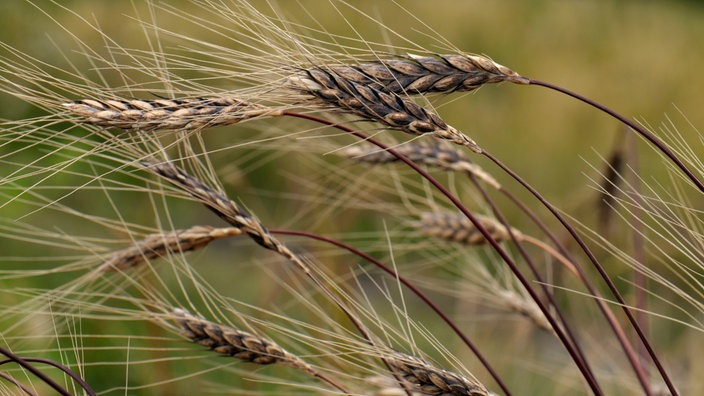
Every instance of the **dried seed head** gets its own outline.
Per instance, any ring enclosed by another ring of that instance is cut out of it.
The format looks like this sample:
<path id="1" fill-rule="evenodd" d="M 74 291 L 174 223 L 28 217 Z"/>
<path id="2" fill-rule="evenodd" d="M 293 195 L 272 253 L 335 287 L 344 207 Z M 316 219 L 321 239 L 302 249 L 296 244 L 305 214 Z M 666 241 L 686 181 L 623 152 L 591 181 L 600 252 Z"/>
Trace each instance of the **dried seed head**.
<path id="1" fill-rule="evenodd" d="M 101 100 L 85 99 L 63 104 L 68 110 L 84 118 L 84 122 L 95 125 L 131 130 L 173 130 L 182 129 L 189 130 L 233 124 L 255 117 L 281 115 L 280 111 L 256 104 L 233 98 L 216 98 L 212 99 L 169 99 L 147 100 Z"/>
<path id="2" fill-rule="evenodd" d="M 495 188 L 500 189 L 501 185 L 490 175 L 478 165 L 474 163 L 462 152 L 448 145 L 444 145 L 427 143 L 405 143 L 393 149 L 416 163 L 436 167 L 444 170 L 453 171 L 465 172 L 474 176 Z M 340 155 L 363 162 L 380 164 L 400 161 L 397 157 L 386 151 L 373 147 L 353 146 L 339 151 Z"/>
<path id="3" fill-rule="evenodd" d="M 121 270 L 137 266 L 147 261 L 172 254 L 200 249 L 216 239 L 239 235 L 243 232 L 239 229 L 231 227 L 225 228 L 216 228 L 208 226 L 195 226 L 188 229 L 150 235 L 131 246 L 113 253 L 100 267 L 101 272 Z"/>
<path id="4" fill-rule="evenodd" d="M 421 220 L 418 226 L 424 234 L 453 242 L 457 242 L 469 245 L 481 245 L 486 243 L 486 239 L 466 216 L 461 213 L 439 212 L 426 212 L 421 215 Z M 493 239 L 499 242 L 510 240 L 510 235 L 507 228 L 494 219 L 485 216 L 475 215 L 476 218 L 480 223 L 489 233 Z M 512 228 L 512 233 L 519 239 L 522 237 L 521 233 Z"/>
<path id="5" fill-rule="evenodd" d="M 229 356 L 248 362 L 261 365 L 278 364 L 302 370 L 314 376 L 316 372 L 306 363 L 296 356 L 286 351 L 271 340 L 223 325 L 216 324 L 194 316 L 182 309 L 175 309 L 173 313 L 175 320 L 181 328 L 180 334 L 195 343 L 209 348 L 218 353 Z"/>
<path id="6" fill-rule="evenodd" d="M 360 116 L 367 120 L 381 123 L 395 129 L 416 135 L 431 134 L 439 138 L 448 140 L 456 144 L 466 146 L 479 154 L 483 151 L 474 141 L 443 121 L 438 115 L 395 93 L 382 91 L 372 86 L 357 83 L 334 71 L 321 68 L 305 70 L 305 75 L 292 77 L 289 82 L 292 88 L 316 98 L 315 104 L 334 109 L 355 114 Z"/>
<path id="7" fill-rule="evenodd" d="M 412 385 L 411 390 L 423 395 L 445 395 L 468 396 L 486 396 L 490 395 L 489 391 L 480 383 L 477 381 L 446 370 L 440 369 L 417 357 L 412 356 L 399 353 L 393 353 L 391 357 L 387 360 L 389 365 L 399 376 Z"/>
<path id="8" fill-rule="evenodd" d="M 329 69 L 349 80 L 359 84 L 371 86 L 383 92 L 413 94 L 438 92 L 471 91 L 486 84 L 506 81 L 521 84 L 528 84 L 528 80 L 512 70 L 485 57 L 476 55 L 452 55 L 420 56 L 410 54 L 404 57 L 399 57 L 352 65 L 345 65 L 329 66 Z"/>

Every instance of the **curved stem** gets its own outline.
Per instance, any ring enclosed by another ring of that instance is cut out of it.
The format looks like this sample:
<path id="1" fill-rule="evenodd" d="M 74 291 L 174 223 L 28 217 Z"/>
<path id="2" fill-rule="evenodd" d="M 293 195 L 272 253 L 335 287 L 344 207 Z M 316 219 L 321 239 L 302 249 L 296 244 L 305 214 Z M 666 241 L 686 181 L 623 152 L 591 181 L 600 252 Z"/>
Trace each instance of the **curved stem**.
<path id="1" fill-rule="evenodd" d="M 583 240 L 552 204 L 551 204 L 530 185 L 514 172 L 500 161 L 484 150 L 483 154 L 517 181 L 540 201 L 561 223 L 584 252 L 597 270 L 611 292 L 617 300 L 657 368 L 672 395 L 677 396 L 678 394 L 665 370 L 638 323 L 625 302 L 622 296 L 611 279 Z M 609 319 L 610 324 L 636 373 L 638 379 L 646 394 L 651 395 L 646 377 L 630 345 L 614 323 Z M 596 290 L 587 279 L 581 268 L 577 266 L 585 282 L 584 283 L 592 295 L 596 295 Z M 601 299 L 597 299 L 597 304 L 607 318 L 611 318 Z"/>
<path id="2" fill-rule="evenodd" d="M 496 381 L 507 396 L 511 395 L 506 386 L 478 349 L 454 322 L 440 308 L 412 283 L 406 279 L 397 272 L 380 261 L 360 250 L 335 239 L 307 232 L 276 229 L 270 229 L 269 231 L 274 234 L 300 236 L 324 242 L 341 248 L 371 263 L 396 279 L 418 297 L 446 323 L 462 340 L 472 351 L 478 359 Z"/>
<path id="3" fill-rule="evenodd" d="M 584 365 L 579 355 L 560 327 L 534 289 L 520 271 L 515 263 L 505 251 L 476 218 L 453 194 L 426 171 L 406 157 L 382 143 L 362 133 L 329 120 L 307 114 L 291 112 L 283 112 L 282 115 L 305 119 L 340 129 L 369 142 L 397 157 L 430 183 L 470 220 L 479 231 L 506 263 L 522 285 L 530 295 L 555 330 L 556 334 L 591 388 L 594 393 L 598 395 L 603 394 L 595 378 L 590 375 L 589 371 Z"/>
<path id="4" fill-rule="evenodd" d="M 60 394 L 66 396 L 71 396 L 71 393 L 66 390 L 53 380 L 40 371 L 35 367 L 29 364 L 27 360 L 16 355 L 8 350 L 4 348 L 0 347 L 0 354 L 5 355 L 9 359 L 6 361 L 12 361 L 18 364 L 33 374 L 55 390 Z"/>
<path id="5" fill-rule="evenodd" d="M 683 171 L 686 175 L 696 186 L 700 191 L 704 193 L 704 184 L 666 145 L 651 133 L 641 126 L 621 115 L 609 108 L 581 95 L 561 87 L 542 81 L 532 79 L 528 79 L 530 85 L 542 86 L 562 93 L 572 97 L 590 105 L 612 116 L 635 131 L 654 145 L 674 163 L 679 168 Z"/>

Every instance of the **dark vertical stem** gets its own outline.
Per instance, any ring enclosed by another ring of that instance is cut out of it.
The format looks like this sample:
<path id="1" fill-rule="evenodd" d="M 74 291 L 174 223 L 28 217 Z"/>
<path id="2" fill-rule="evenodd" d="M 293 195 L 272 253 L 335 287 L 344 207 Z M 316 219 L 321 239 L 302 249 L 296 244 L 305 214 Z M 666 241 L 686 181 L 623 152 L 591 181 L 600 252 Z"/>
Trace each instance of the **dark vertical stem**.
<path id="1" fill-rule="evenodd" d="M 633 223 L 632 239 L 633 241 L 633 257 L 636 262 L 642 266 L 645 262 L 643 228 L 642 223 L 638 220 L 642 199 L 640 194 L 641 190 L 640 180 L 638 177 L 640 167 L 638 155 L 637 143 L 632 135 L 627 136 L 627 152 L 630 169 L 627 174 L 631 188 L 629 192 L 636 203 L 632 216 L 637 217 Z M 634 272 L 635 296 L 636 318 L 646 336 L 649 334 L 648 329 L 649 324 L 647 310 L 647 278 L 643 272 L 636 268 Z M 638 351 L 642 363 L 646 372 L 648 371 L 647 360 L 647 351 L 642 345 Z"/>
<path id="2" fill-rule="evenodd" d="M 582 363 L 588 371 L 593 378 L 595 376 L 589 365 L 583 350 L 578 342 L 575 334 L 557 303 L 552 292 L 535 265 L 535 264 L 524 248 L 522 244 L 515 235 L 510 225 L 499 209 L 491 199 L 483 187 L 479 184 L 474 176 L 470 174 L 469 176 L 486 203 L 491 207 L 492 211 L 498 220 L 503 224 L 521 255 L 525 261 L 549 302 L 554 308 L 555 312 L 563 327 L 566 335 L 569 339 L 581 359 Z"/>

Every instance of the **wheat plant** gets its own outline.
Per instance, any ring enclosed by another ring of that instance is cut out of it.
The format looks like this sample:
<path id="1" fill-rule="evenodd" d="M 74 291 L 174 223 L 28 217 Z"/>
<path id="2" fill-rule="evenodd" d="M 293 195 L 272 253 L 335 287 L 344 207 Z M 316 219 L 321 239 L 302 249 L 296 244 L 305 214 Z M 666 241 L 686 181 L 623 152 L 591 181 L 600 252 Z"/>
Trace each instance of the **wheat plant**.
<path id="1" fill-rule="evenodd" d="M 704 393 L 704 361 L 698 351 L 704 330 L 704 172 L 702 137 L 694 126 L 703 124 L 698 63 L 704 54 L 692 50 L 704 32 L 695 15 L 704 16 L 696 6 L 537 3 L 282 1 L 211 0 L 60 3 L 29 1 L 5 6 L 0 44 L 0 198 L 0 355 L 0 391 L 4 394 L 253 394 L 429 395 L 620 394 L 671 395 Z M 646 27 L 677 37 L 665 42 L 644 39 L 640 16 L 657 16 L 661 23 Z M 15 14 L 43 22 L 18 27 Z"/>

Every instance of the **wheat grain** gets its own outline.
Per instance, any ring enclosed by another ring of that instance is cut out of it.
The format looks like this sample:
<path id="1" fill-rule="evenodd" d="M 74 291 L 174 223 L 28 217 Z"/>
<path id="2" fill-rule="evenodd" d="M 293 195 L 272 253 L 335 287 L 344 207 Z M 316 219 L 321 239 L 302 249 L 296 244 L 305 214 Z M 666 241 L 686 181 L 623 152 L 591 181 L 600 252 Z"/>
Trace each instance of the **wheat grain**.
<path id="1" fill-rule="evenodd" d="M 107 100 L 85 99 L 63 104 L 68 110 L 83 118 L 85 123 L 106 127 L 111 127 L 129 130 L 174 130 L 181 129 L 190 130 L 238 123 L 244 120 L 256 117 L 281 115 L 281 111 L 235 98 L 200 98 L 196 99 L 116 100 Z"/>
<path id="2" fill-rule="evenodd" d="M 244 361 L 262 365 L 278 364 L 298 369 L 313 375 L 317 374 L 315 370 L 309 365 L 296 356 L 288 352 L 270 340 L 247 332 L 222 325 L 213 323 L 201 318 L 196 317 L 182 309 L 177 309 L 172 312 L 181 329 L 180 334 L 195 343 L 209 348 L 218 353 L 236 358 Z"/>
<path id="3" fill-rule="evenodd" d="M 195 226 L 184 230 L 177 230 L 167 233 L 151 234 L 131 246 L 113 253 L 100 267 L 100 271 L 120 271 L 137 266 L 147 261 L 175 253 L 197 250 L 204 247 L 211 242 L 216 239 L 239 235 L 243 232 L 239 229 L 231 227 L 225 228 L 217 228 L 209 226 Z"/>
<path id="4" fill-rule="evenodd" d="M 474 141 L 443 121 L 438 115 L 392 92 L 384 92 L 370 86 L 357 83 L 331 70 L 318 68 L 305 70 L 305 75 L 292 77 L 289 85 L 294 89 L 310 95 L 317 99 L 313 104 L 318 104 L 322 106 L 356 114 L 368 120 L 378 122 L 390 127 L 415 135 L 431 134 L 436 137 L 448 140 L 456 144 L 468 147 L 479 154 L 483 151 Z"/>
<path id="5" fill-rule="evenodd" d="M 486 239 L 468 218 L 461 213 L 439 212 L 426 212 L 421 215 L 421 219 L 418 225 L 419 229 L 426 235 L 469 245 L 480 245 L 486 243 Z M 482 225 L 497 242 L 507 241 L 511 239 L 508 229 L 494 219 L 485 216 L 475 215 L 477 219 Z M 512 229 L 512 232 L 519 240 L 522 234 L 516 230 Z"/>
<path id="6" fill-rule="evenodd" d="M 276 238 L 258 221 L 233 201 L 183 170 L 168 162 L 143 162 L 144 169 L 163 177 L 173 184 L 197 199 L 217 215 L 228 223 L 240 229 L 249 236 L 257 243 L 265 248 L 276 252 L 285 257 L 310 276 L 312 274 L 308 265 L 299 257 Z"/>
<path id="7" fill-rule="evenodd" d="M 473 163 L 464 153 L 448 145 L 443 145 L 424 142 L 417 143 L 410 142 L 394 148 L 395 151 L 407 157 L 415 163 L 436 167 L 443 170 L 464 172 L 478 178 L 496 189 L 501 189 L 501 185 L 496 180 L 477 164 Z M 380 150 L 378 148 L 362 146 L 352 146 L 339 151 L 340 155 L 359 161 L 369 163 L 380 164 L 400 161 L 397 157 L 386 151 Z"/>
<path id="8" fill-rule="evenodd" d="M 411 390 L 419 393 L 423 395 L 445 395 L 468 396 L 488 396 L 490 393 L 482 384 L 477 381 L 446 370 L 437 368 L 420 358 L 396 352 L 387 360 L 392 369 L 406 381 L 412 385 Z"/>
<path id="9" fill-rule="evenodd" d="M 517 73 L 502 65 L 498 64 L 483 56 L 471 55 L 454 55 L 448 54 L 432 56 L 419 56 L 410 54 L 404 57 L 399 57 L 351 65 L 329 66 L 330 70 L 352 82 L 359 84 L 371 86 L 383 92 L 415 94 L 437 92 L 472 91 L 486 84 L 507 81 L 520 84 L 528 84 L 528 80 Z"/>

